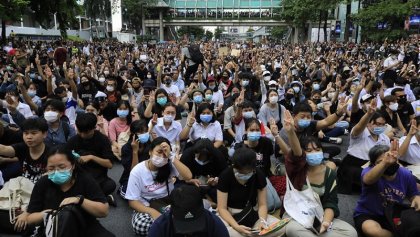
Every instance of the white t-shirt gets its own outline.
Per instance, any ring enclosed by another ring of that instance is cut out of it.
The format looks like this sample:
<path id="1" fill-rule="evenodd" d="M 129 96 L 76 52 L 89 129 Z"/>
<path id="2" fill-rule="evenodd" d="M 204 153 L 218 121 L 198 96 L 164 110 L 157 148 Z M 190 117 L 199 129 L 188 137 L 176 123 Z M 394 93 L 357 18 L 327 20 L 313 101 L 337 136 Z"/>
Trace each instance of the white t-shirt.
<path id="1" fill-rule="evenodd" d="M 161 88 L 165 90 L 166 91 L 173 102 L 176 102 L 173 99 L 179 98 L 180 96 L 179 88 L 175 85 L 171 84 L 170 87 L 167 87 L 166 84 L 161 84 Z"/>
<path id="2" fill-rule="evenodd" d="M 147 160 L 136 165 L 132 170 L 129 177 L 127 189 L 125 196 L 126 199 L 131 200 L 136 200 L 141 202 L 144 206 L 150 206 L 149 201 L 156 199 L 162 198 L 168 196 L 168 188 L 169 188 L 169 194 L 174 189 L 174 185 L 172 182 L 172 177 L 180 175 L 179 174 L 175 167 L 171 164 L 171 172 L 168 181 L 168 187 L 167 189 L 166 183 L 158 183 L 154 180 L 152 175 L 157 175 L 157 172 L 151 172 L 146 166 Z"/>
<path id="3" fill-rule="evenodd" d="M 397 57 L 394 61 L 394 59 L 391 58 L 393 57 L 389 57 L 387 58 L 386 58 L 383 64 L 384 68 L 386 68 L 397 63 L 399 61 Z M 390 69 L 397 69 L 394 67 L 392 68 Z"/>

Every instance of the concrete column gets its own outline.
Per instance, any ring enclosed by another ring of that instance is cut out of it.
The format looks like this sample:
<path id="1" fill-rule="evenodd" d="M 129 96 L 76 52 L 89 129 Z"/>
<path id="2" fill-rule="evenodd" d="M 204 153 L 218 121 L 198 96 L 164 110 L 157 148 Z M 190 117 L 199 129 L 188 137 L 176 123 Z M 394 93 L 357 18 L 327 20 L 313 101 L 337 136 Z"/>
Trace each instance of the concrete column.
<path id="1" fill-rule="evenodd" d="M 162 41 L 164 40 L 164 35 L 163 20 L 163 11 L 161 10 L 159 10 L 159 40 Z"/>
<path id="2" fill-rule="evenodd" d="M 81 16 L 77 17 L 79 18 L 79 31 L 83 30 L 82 29 L 82 25 Z"/>
<path id="3" fill-rule="evenodd" d="M 295 27 L 294 32 L 293 43 L 298 43 L 299 41 L 299 31 L 298 27 Z"/>
<path id="4" fill-rule="evenodd" d="M 55 30 L 57 30 L 57 25 L 56 12 L 54 15 L 54 20 Z"/>
<path id="5" fill-rule="evenodd" d="M 145 15 L 143 10 L 142 13 L 141 18 L 142 26 L 141 24 L 142 31 L 142 35 L 145 35 Z M 143 6 L 142 8 L 144 9 Z"/>

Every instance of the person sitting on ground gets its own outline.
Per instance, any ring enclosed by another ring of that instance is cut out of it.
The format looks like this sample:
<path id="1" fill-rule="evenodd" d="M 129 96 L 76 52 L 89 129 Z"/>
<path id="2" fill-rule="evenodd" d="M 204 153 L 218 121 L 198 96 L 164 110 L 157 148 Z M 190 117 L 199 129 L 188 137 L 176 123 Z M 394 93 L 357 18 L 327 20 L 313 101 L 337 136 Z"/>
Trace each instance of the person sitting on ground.
<path id="1" fill-rule="evenodd" d="M 302 191 L 306 189 L 312 189 L 314 196 L 319 196 L 319 202 L 315 212 L 321 223 L 319 233 L 322 234 L 328 231 L 330 236 L 348 236 L 357 237 L 357 232 L 351 225 L 337 218 L 339 214 L 336 179 L 336 174 L 334 170 L 325 165 L 324 160 L 324 155 L 321 143 L 315 138 L 311 136 L 305 137 L 299 141 L 294 128 L 294 121 L 289 111 L 285 111 L 284 128 L 287 133 L 290 144 L 291 150 L 286 156 L 285 162 L 287 175 L 296 190 Z M 303 236 L 308 237 L 313 237 L 318 236 L 301 224 L 299 219 L 292 219 L 286 227 L 286 236 L 291 237 Z M 293 212 L 289 212 L 288 207 L 295 204 L 288 203 L 287 194 L 286 192 L 284 207 L 286 211 L 286 216 L 294 217 Z M 291 191 L 288 188 L 287 192 Z"/>
<path id="2" fill-rule="evenodd" d="M 176 106 L 172 102 L 168 102 L 167 104 L 163 106 L 163 117 L 158 118 L 157 114 L 154 115 L 149 125 L 149 131 L 151 135 L 152 140 L 158 137 L 164 137 L 171 141 L 171 145 L 175 145 L 175 146 L 179 147 L 180 139 L 180 134 L 182 130 L 182 126 L 180 122 L 175 121 L 176 113 Z"/>
<path id="3" fill-rule="evenodd" d="M 202 195 L 200 192 L 199 188 L 192 185 L 183 185 L 173 190 L 170 196 L 171 198 L 171 209 L 167 212 L 155 220 L 149 231 L 148 237 L 179 237 L 183 236 L 218 237 L 229 237 L 229 234 L 223 222 L 214 214 L 209 211 L 204 209 Z"/>
<path id="4" fill-rule="evenodd" d="M 60 224 L 56 227 L 57 235 L 64 237 L 80 237 L 84 236 L 111 237 L 115 236 L 101 225 L 95 218 L 103 218 L 108 215 L 109 207 L 106 198 L 95 180 L 83 170 L 79 169 L 76 158 L 69 151 L 62 147 L 51 149 L 47 156 L 47 175 L 44 176 L 35 184 L 28 207 L 28 213 L 25 225 L 32 226 L 45 224 L 45 215 L 55 210 L 61 209 L 56 217 Z"/>
<path id="5" fill-rule="evenodd" d="M 385 216 L 385 209 L 402 203 L 407 198 L 411 204 L 411 208 L 401 213 L 401 223 L 398 228 L 401 232 L 402 236 L 419 236 L 418 225 L 420 218 L 420 193 L 417 188 L 415 179 L 411 172 L 398 164 L 398 141 L 393 141 L 390 148 L 388 145 L 375 145 L 369 151 L 369 167 L 364 168 L 362 172 L 362 191 L 353 215 L 355 226 L 359 232 L 366 236 L 379 237 L 393 237 L 394 228 Z M 410 235 L 404 235 L 416 228 L 417 232 Z"/>
<path id="6" fill-rule="evenodd" d="M 97 119 L 95 115 L 91 113 L 86 113 L 84 114 L 79 114 L 76 119 L 76 126 L 78 134 L 70 139 L 66 145 L 68 149 L 80 155 L 80 159 L 78 161 L 83 169 L 84 169 L 93 177 L 107 197 L 110 205 L 116 205 L 115 201 L 112 194 L 116 188 L 116 183 L 112 179 L 108 177 L 108 169 L 111 169 L 113 165 L 111 161 L 116 159 L 112 152 L 110 140 L 104 135 L 96 130 Z"/>
<path id="7" fill-rule="evenodd" d="M 420 116 L 417 116 L 411 123 L 410 129 L 408 135 L 400 138 L 399 143 L 400 147 L 399 148 L 399 156 L 400 154 L 399 160 L 400 164 L 405 165 L 419 165 L 420 163 L 420 148 L 419 144 L 420 138 Z"/>
<path id="8" fill-rule="evenodd" d="M 48 124 L 48 133 L 46 138 L 45 143 L 51 146 L 62 145 L 66 143 L 70 138 L 76 135 L 76 132 L 73 126 L 70 125 L 68 119 L 64 114 L 65 110 L 65 104 L 61 101 L 54 99 L 46 101 L 44 113 L 44 117 Z"/>
<path id="9" fill-rule="evenodd" d="M 136 235 L 147 235 L 152 224 L 165 210 L 167 205 L 169 205 L 169 196 L 174 187 L 173 177 L 180 177 L 187 181 L 192 178 L 191 172 L 185 165 L 181 163 L 176 155 L 171 154 L 171 148 L 170 143 L 166 138 L 158 137 L 152 141 L 149 152 L 150 158 L 138 164 L 131 170 L 126 191 L 125 198 L 129 201 L 129 205 L 134 211 L 132 217 L 132 226 Z"/>

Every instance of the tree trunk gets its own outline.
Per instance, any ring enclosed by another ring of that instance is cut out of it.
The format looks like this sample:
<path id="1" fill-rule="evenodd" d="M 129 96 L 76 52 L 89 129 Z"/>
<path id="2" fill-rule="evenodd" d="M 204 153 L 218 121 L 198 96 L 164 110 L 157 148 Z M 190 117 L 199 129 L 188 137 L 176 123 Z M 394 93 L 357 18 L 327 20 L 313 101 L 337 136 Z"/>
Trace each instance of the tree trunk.
<path id="1" fill-rule="evenodd" d="M 323 27 L 324 35 L 324 42 L 327 42 L 327 26 L 328 14 L 328 10 L 325 10 L 324 13 L 324 23 Z"/>
<path id="2" fill-rule="evenodd" d="M 344 41 L 347 42 L 348 42 L 350 35 L 349 28 L 350 30 L 351 21 L 350 23 L 351 7 L 351 2 L 350 0 L 347 4 L 346 9 L 346 21 L 344 35 Z"/>
<path id="3" fill-rule="evenodd" d="M 6 22 L 3 18 L 1 21 L 2 32 L 1 33 L 1 45 L 4 45 L 6 42 Z"/>
<path id="4" fill-rule="evenodd" d="M 321 41 L 320 40 L 320 31 L 321 27 L 322 15 L 322 10 L 320 10 L 319 20 L 318 29 L 318 35 L 317 42 Z"/>

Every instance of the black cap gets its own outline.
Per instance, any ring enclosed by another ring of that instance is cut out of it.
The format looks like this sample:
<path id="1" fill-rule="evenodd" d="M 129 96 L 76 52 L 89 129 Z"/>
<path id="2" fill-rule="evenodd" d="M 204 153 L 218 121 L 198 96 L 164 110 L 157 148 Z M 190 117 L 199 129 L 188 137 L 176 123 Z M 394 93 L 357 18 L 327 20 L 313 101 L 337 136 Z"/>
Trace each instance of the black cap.
<path id="1" fill-rule="evenodd" d="M 154 80 L 152 79 L 146 79 L 145 81 L 144 79 L 143 86 L 142 84 L 143 88 L 154 89 L 156 88 L 156 84 Z"/>
<path id="2" fill-rule="evenodd" d="M 186 234 L 203 232 L 206 227 L 206 219 L 205 210 L 203 204 L 202 196 L 198 187 L 191 185 L 184 185 L 172 191 L 171 195 L 171 209 L 173 217 L 173 221 L 175 232 L 178 234 Z"/>

